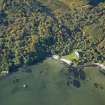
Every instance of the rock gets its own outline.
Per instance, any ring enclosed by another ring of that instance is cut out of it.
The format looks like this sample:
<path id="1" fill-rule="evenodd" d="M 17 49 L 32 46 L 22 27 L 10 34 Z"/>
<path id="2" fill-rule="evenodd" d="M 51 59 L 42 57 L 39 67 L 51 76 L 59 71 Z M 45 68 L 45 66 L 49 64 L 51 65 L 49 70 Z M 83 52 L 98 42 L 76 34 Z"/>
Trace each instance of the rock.
<path id="1" fill-rule="evenodd" d="M 5 76 L 10 73 L 9 72 L 9 71 L 2 71 L 0 75 L 1 76 Z"/>
<path id="2" fill-rule="evenodd" d="M 59 55 L 53 55 L 52 58 L 56 60 L 58 60 L 60 58 Z"/>
<path id="3" fill-rule="evenodd" d="M 23 88 L 27 88 L 29 86 L 27 84 L 23 84 L 22 86 Z"/>

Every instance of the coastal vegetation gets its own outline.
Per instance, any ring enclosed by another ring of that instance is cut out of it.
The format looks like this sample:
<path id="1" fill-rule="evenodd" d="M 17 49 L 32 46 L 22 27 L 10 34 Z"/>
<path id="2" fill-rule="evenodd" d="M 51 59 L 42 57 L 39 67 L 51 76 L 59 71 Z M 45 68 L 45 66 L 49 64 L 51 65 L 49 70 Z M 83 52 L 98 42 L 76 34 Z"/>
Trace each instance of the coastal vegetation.
<path id="1" fill-rule="evenodd" d="M 94 0 L 1 0 L 0 3 L 0 72 L 5 71 L 15 71 L 17 67 L 24 65 L 30 65 L 38 62 L 54 54 L 59 54 L 57 55 L 63 56 L 67 55 L 74 57 L 73 55 L 69 55 L 70 54 L 76 49 L 81 49 L 80 54 L 81 56 L 78 63 L 82 64 L 90 62 L 95 62 L 95 63 L 99 62 L 104 63 L 105 61 L 105 5 L 104 1 L 105 0 L 96 2 L 96 5 L 93 5 Z"/>
<path id="2" fill-rule="evenodd" d="M 77 51 L 73 51 L 73 52 L 63 57 L 64 58 L 73 62 L 74 62 L 78 63 L 79 61 L 80 55 Z"/>

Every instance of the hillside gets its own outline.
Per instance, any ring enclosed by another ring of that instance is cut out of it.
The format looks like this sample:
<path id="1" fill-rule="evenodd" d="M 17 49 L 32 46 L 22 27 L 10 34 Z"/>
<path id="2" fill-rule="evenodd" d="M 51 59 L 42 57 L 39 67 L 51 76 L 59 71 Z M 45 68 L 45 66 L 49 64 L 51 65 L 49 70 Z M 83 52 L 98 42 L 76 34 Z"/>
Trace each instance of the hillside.
<path id="1" fill-rule="evenodd" d="M 75 49 L 81 49 L 81 58 L 79 63 L 95 62 L 99 62 L 104 63 L 105 59 L 105 8 L 105 4 L 103 1 L 98 2 L 97 5 L 92 5 L 92 2 L 84 0 L 59 0 L 61 1 L 53 0 L 1 0 L 0 3 L 0 62 L 0 72 L 5 71 L 12 71 L 16 70 L 16 68 L 25 64 L 28 65 L 36 63 L 40 61 L 53 54 L 66 55 L 73 51 Z"/>

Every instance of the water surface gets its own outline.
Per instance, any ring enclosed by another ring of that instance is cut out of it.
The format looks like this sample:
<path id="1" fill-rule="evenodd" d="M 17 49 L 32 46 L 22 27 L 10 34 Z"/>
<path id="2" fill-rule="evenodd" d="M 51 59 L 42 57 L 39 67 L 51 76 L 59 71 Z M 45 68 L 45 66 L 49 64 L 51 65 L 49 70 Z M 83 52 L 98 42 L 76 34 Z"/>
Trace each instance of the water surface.
<path id="1" fill-rule="evenodd" d="M 67 71 L 65 65 L 57 61 L 50 59 L 48 59 L 43 62 L 39 64 L 28 67 L 19 68 L 21 69 L 17 72 L 5 78 L 0 80 L 0 105 L 105 105 L 105 76 L 98 71 L 99 68 L 85 68 L 85 71 L 86 77 L 84 80 L 80 80 L 79 78 L 80 86 L 80 87 L 73 86 L 73 84 L 68 84 L 68 76 L 70 76 L 66 73 Z M 24 85 L 25 83 L 26 87 L 24 88 L 23 84 Z M 78 80 L 77 77 L 76 80 Z"/>

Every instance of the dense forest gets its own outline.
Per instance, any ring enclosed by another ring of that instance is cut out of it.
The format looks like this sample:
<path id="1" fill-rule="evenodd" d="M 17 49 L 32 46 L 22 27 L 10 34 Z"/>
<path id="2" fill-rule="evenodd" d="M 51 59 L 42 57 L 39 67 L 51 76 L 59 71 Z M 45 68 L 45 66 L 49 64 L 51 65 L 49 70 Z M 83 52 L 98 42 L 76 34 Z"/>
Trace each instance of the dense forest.
<path id="1" fill-rule="evenodd" d="M 51 56 L 52 54 L 56 54 L 60 55 L 60 56 L 69 54 L 71 52 L 75 49 L 80 49 L 81 58 L 79 62 L 80 63 L 95 62 L 99 62 L 104 63 L 105 59 L 105 5 L 104 0 L 0 0 L 0 72 L 5 71 L 11 71 L 16 70 L 16 68 L 25 64 L 26 65 L 30 65 L 38 62 L 41 61 L 47 57 Z"/>

